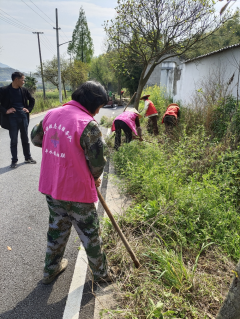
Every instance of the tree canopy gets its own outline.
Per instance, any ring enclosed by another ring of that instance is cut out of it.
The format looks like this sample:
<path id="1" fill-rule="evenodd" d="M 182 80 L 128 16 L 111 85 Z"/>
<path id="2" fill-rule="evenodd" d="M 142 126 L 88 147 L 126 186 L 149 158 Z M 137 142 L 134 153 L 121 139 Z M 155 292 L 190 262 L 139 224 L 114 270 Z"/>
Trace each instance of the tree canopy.
<path id="1" fill-rule="evenodd" d="M 82 7 L 80 7 L 79 16 L 79 17 L 72 35 L 72 40 L 70 44 L 69 42 L 68 49 L 68 53 L 73 55 L 74 59 L 79 60 L 83 62 L 88 63 L 91 61 L 93 54 L 94 50 L 93 47 L 93 43 L 86 19 L 85 13 Z"/>
<path id="2" fill-rule="evenodd" d="M 63 57 L 62 56 L 60 60 L 61 68 L 61 78 L 65 95 L 66 97 L 66 85 L 70 85 L 73 91 L 81 84 L 87 81 L 88 73 L 88 65 L 80 61 L 76 60 L 74 62 L 68 61 L 70 60 Z M 51 83 L 59 89 L 58 76 L 58 64 L 57 57 L 54 55 L 53 59 L 43 62 L 43 74 L 44 80 Z M 41 75 L 41 68 L 42 67 L 38 66 L 36 75 Z"/>
<path id="3" fill-rule="evenodd" d="M 201 0 L 197 1 L 193 0 L 164 0 L 118 0 L 118 5 L 116 8 L 117 17 L 113 20 L 105 22 L 105 29 L 111 49 L 119 51 L 119 57 L 124 61 L 128 60 L 130 55 L 135 62 L 143 66 L 141 73 L 134 107 L 138 108 L 139 100 L 143 89 L 155 67 L 169 57 L 185 55 L 190 49 L 198 47 L 203 40 L 220 28 L 220 27 L 229 17 L 228 11 L 220 18 L 215 12 L 213 0 Z"/>
<path id="4" fill-rule="evenodd" d="M 111 60 L 111 53 L 106 53 L 92 59 L 91 63 L 90 74 L 90 78 L 100 82 L 105 88 L 108 91 L 110 89 L 112 90 L 116 88 L 117 84 L 117 80 L 114 71 L 111 67 L 110 58 Z"/>

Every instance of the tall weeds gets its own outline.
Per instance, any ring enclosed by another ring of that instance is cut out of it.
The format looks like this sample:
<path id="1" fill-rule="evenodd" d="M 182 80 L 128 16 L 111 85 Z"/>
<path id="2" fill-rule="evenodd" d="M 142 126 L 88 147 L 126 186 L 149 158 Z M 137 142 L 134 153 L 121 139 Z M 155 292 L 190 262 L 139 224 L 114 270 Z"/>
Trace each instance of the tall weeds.
<path id="1" fill-rule="evenodd" d="M 142 120 L 144 139 L 151 143 L 135 141 L 124 145 L 111 156 L 117 173 L 122 179 L 119 190 L 132 196 L 133 202 L 124 215 L 119 218 L 119 222 L 126 236 L 136 252 L 141 264 L 141 269 L 134 269 L 124 248 L 107 220 L 104 225 L 103 237 L 110 264 L 115 268 L 118 279 L 119 299 L 120 310 L 112 313 L 113 318 L 214 318 L 224 297 L 223 292 L 229 284 L 234 261 L 239 260 L 240 232 L 240 182 L 240 150 L 235 142 L 239 132 L 239 107 L 233 97 L 225 95 L 215 99 L 205 99 L 206 107 L 186 108 L 182 107 L 182 116 L 180 124 L 175 128 L 171 140 L 164 135 L 162 125 L 160 136 L 156 138 L 146 133 L 146 119 Z M 151 99 L 157 104 L 158 111 L 162 115 L 169 101 L 165 101 L 159 87 L 154 86 Z M 158 89 L 159 98 L 154 101 L 154 95 Z"/>

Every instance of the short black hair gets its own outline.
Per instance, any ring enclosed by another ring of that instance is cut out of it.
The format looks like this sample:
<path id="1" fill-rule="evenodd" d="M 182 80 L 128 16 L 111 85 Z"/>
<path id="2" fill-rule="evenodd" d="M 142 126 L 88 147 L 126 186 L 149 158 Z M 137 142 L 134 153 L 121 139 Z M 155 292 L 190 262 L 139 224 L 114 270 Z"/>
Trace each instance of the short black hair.
<path id="1" fill-rule="evenodd" d="M 21 77 L 25 75 L 24 74 L 20 72 L 15 72 L 13 73 L 12 73 L 11 77 L 13 82 L 16 78 L 20 78 L 18 79 L 23 78 Z"/>
<path id="2" fill-rule="evenodd" d="M 108 100 L 106 91 L 102 85 L 98 82 L 92 81 L 87 81 L 81 85 L 73 92 L 72 96 L 72 100 L 76 101 L 86 108 L 91 114 L 94 114 L 97 109 L 100 105 L 104 104 L 106 105 Z"/>

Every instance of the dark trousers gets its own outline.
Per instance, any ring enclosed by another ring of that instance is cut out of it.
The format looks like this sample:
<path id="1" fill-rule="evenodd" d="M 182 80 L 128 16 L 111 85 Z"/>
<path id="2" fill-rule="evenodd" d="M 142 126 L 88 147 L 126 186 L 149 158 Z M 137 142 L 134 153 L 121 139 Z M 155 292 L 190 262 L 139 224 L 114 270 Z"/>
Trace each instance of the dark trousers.
<path id="1" fill-rule="evenodd" d="M 131 142 L 132 138 L 132 131 L 128 125 L 124 122 L 121 120 L 117 120 L 114 122 L 115 126 L 115 145 L 114 147 L 117 151 L 121 144 L 121 130 L 123 130 L 125 134 L 126 139 L 126 143 L 127 143 Z"/>
<path id="2" fill-rule="evenodd" d="M 32 157 L 31 156 L 30 151 L 30 146 L 28 136 L 28 122 L 27 117 L 9 117 L 9 121 L 10 125 L 9 133 L 11 141 L 10 142 L 10 148 L 12 156 L 12 162 L 16 163 L 18 160 L 17 154 L 18 134 L 19 129 L 22 143 L 23 151 L 26 160 L 27 160 Z"/>
<path id="3" fill-rule="evenodd" d="M 165 133 L 167 134 L 171 134 L 174 126 L 176 126 L 177 122 L 177 120 L 175 116 L 171 115 L 167 115 L 164 117 L 164 121 L 163 119 L 165 126 Z"/>
<path id="4" fill-rule="evenodd" d="M 148 120 L 147 129 L 149 133 L 152 133 L 153 130 L 153 133 L 155 136 L 159 134 L 159 132 L 157 122 L 158 116 L 151 116 L 153 117 L 149 117 Z"/>

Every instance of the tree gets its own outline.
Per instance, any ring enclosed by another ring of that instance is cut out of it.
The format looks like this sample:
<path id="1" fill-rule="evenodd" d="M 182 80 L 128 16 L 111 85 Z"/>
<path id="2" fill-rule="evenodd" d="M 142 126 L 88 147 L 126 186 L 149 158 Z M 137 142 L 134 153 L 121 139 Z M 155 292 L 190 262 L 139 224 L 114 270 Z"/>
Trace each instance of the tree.
<path id="1" fill-rule="evenodd" d="M 25 84 L 24 86 L 28 89 L 31 94 L 35 93 L 35 92 L 37 88 L 36 83 L 37 85 L 37 81 L 35 77 L 30 76 L 26 76 L 25 79 Z"/>
<path id="2" fill-rule="evenodd" d="M 118 0 L 118 5 L 116 8 L 117 15 L 115 19 L 105 22 L 105 30 L 107 34 L 109 43 L 112 48 L 118 51 L 122 62 L 128 60 L 130 54 L 135 62 L 143 66 L 139 81 L 134 107 L 138 108 L 139 101 L 142 91 L 155 67 L 170 57 L 181 56 L 187 53 L 191 48 L 199 46 L 202 41 L 217 30 L 231 15 L 227 12 L 221 18 L 215 14 L 214 4 L 214 0 L 134 0 Z"/>
<path id="3" fill-rule="evenodd" d="M 90 72 L 90 78 L 99 82 L 104 86 L 107 91 L 109 90 L 109 89 L 110 84 L 112 88 L 117 86 L 117 80 L 115 76 L 114 70 L 111 68 L 110 59 L 111 59 L 110 54 L 106 53 L 92 59 L 91 63 Z"/>
<path id="4" fill-rule="evenodd" d="M 67 59 L 62 56 L 60 60 L 61 70 L 61 81 L 62 81 L 65 98 L 66 98 L 66 85 L 70 85 L 73 91 L 81 84 L 87 81 L 88 73 L 88 64 L 76 60 L 72 63 Z M 53 84 L 59 91 L 58 74 L 58 61 L 55 55 L 52 60 L 48 60 L 43 63 L 43 74 L 44 80 Z M 38 66 L 36 75 L 41 75 L 41 68 L 42 67 Z"/>
<path id="5" fill-rule="evenodd" d="M 72 64 L 71 62 L 69 63 L 67 68 L 63 71 L 62 70 L 63 75 L 66 80 L 66 84 L 67 82 L 71 87 L 72 91 L 73 91 L 79 86 L 83 83 L 87 81 L 88 79 L 89 66 L 85 63 L 81 62 L 83 61 L 74 60 L 74 61 Z"/>
<path id="6" fill-rule="evenodd" d="M 239 319 L 240 317 L 240 259 L 239 261 L 234 272 L 234 278 L 229 289 L 228 295 L 227 296 L 219 312 L 216 317 L 216 319 Z"/>
<path id="7" fill-rule="evenodd" d="M 234 14 L 232 18 L 222 25 L 216 32 L 205 39 L 202 43 L 200 47 L 195 50 L 189 50 L 186 55 L 187 58 L 192 58 L 212 52 L 223 48 L 229 46 L 240 43 L 240 12 L 238 9 Z"/>
<path id="8" fill-rule="evenodd" d="M 138 86 L 143 67 L 139 62 L 134 59 L 134 57 L 130 51 L 130 53 L 127 60 L 123 61 L 122 60 L 117 51 L 116 52 L 112 52 L 111 57 L 112 67 L 114 70 L 117 78 L 121 79 L 121 85 L 129 91 L 131 97 L 137 90 Z"/>
<path id="9" fill-rule="evenodd" d="M 68 53 L 73 55 L 74 59 L 81 60 L 81 61 L 86 63 L 90 63 L 91 60 L 93 55 L 93 44 L 90 32 L 88 28 L 88 26 L 86 18 L 85 13 L 82 7 L 80 7 L 79 16 L 77 23 L 73 32 L 72 39 L 71 43 L 69 43 L 68 48 Z"/>

